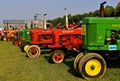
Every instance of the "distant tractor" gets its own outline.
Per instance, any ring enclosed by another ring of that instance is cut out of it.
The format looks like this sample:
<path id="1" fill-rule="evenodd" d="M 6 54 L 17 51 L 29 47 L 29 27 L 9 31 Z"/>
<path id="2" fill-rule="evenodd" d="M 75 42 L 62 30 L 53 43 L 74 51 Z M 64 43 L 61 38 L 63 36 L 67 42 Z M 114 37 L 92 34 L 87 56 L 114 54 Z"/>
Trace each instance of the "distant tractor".
<path id="1" fill-rule="evenodd" d="M 24 43 L 29 43 L 30 41 L 30 37 L 29 33 L 30 29 L 29 28 L 25 28 L 27 29 L 21 30 L 19 31 L 18 36 L 17 38 L 13 40 L 13 44 L 15 45 L 19 45 L 23 51 L 23 43 L 26 44 Z"/>
<path id="2" fill-rule="evenodd" d="M 6 30 L 6 35 L 4 36 L 6 39 L 6 41 L 11 41 L 17 37 L 16 35 L 17 31 L 18 30 L 13 29 L 10 29 Z"/>
<path id="3" fill-rule="evenodd" d="M 6 36 L 7 31 L 3 28 L 1 28 L 0 31 L 0 40 L 6 40 L 5 36 Z"/>

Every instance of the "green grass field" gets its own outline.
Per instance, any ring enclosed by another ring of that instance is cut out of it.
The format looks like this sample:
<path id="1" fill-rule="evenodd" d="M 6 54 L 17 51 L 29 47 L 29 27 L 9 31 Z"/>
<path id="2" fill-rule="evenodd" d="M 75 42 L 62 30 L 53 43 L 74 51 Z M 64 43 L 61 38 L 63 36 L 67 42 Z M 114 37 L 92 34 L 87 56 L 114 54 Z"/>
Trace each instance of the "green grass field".
<path id="1" fill-rule="evenodd" d="M 6 42 L 0 41 L 0 81 L 87 81 L 79 75 L 76 74 L 73 68 L 73 62 L 74 58 L 69 57 L 71 58 L 66 59 L 64 63 L 57 64 L 53 64 L 49 62 L 49 54 L 45 53 L 43 53 L 40 57 L 36 58 L 30 58 L 26 57 L 26 53 L 22 53 L 19 47 L 17 46 L 12 45 L 12 43 L 10 42 Z M 119 81 L 120 79 L 120 62 L 115 63 L 111 63 L 111 61 L 109 65 L 105 74 L 102 78 L 92 79 L 92 81 Z"/>

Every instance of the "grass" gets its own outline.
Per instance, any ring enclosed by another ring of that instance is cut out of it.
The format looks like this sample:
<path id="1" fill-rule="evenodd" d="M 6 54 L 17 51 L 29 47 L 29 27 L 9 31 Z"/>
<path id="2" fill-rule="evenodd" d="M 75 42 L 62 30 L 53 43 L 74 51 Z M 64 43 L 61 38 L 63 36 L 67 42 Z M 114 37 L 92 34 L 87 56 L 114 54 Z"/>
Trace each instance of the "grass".
<path id="1" fill-rule="evenodd" d="M 31 58 L 33 59 L 26 57 L 26 53 L 21 52 L 20 48 L 17 46 L 12 45 L 12 43 L 10 42 L 6 42 L 0 41 L 0 81 L 87 81 L 81 77 L 82 76 L 76 74 L 73 68 L 73 64 L 74 58 L 70 58 L 66 59 L 64 63 L 57 64 L 53 64 L 49 62 L 49 54 L 45 53 L 40 56 L 41 57 L 35 58 Z M 109 67 L 108 67 L 106 72 L 104 76 L 102 78 L 92 79 L 92 81 L 119 81 L 120 77 L 120 71 L 119 66 L 120 68 L 120 64 L 119 62 L 117 63 L 112 63 L 114 64 L 109 63 Z"/>

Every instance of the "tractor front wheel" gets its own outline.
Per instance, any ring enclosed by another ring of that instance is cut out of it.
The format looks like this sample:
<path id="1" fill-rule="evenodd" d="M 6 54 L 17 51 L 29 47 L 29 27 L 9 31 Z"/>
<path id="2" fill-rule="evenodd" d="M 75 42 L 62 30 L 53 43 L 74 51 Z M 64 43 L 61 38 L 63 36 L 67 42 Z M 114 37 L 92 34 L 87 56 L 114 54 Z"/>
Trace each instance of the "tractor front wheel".
<path id="1" fill-rule="evenodd" d="M 6 39 L 7 42 L 10 42 L 11 40 L 10 36 L 9 38 L 8 36 Z"/>
<path id="2" fill-rule="evenodd" d="M 53 52 L 51 52 L 51 56 L 50 54 L 52 62 L 55 63 L 60 63 L 64 61 L 65 55 L 64 51 L 60 50 L 56 50 Z"/>
<path id="3" fill-rule="evenodd" d="M 20 39 L 16 38 L 14 39 L 13 40 L 13 45 L 18 45 L 19 44 L 19 40 Z"/>
<path id="4" fill-rule="evenodd" d="M 35 45 L 30 45 L 32 46 L 29 46 L 27 50 L 26 51 L 26 52 L 28 56 L 28 57 L 33 58 L 40 56 L 41 51 L 39 46 Z"/>
<path id="5" fill-rule="evenodd" d="M 19 45 L 23 53 L 24 52 L 25 52 L 29 46 L 29 44 L 25 42 L 21 42 L 21 44 Z"/>
<path id="6" fill-rule="evenodd" d="M 95 78 L 102 77 L 104 74 L 106 70 L 106 63 L 103 57 L 100 55 L 96 53 L 90 53 L 86 54 L 80 61 L 79 64 L 78 69 L 81 75 L 86 79 Z"/>

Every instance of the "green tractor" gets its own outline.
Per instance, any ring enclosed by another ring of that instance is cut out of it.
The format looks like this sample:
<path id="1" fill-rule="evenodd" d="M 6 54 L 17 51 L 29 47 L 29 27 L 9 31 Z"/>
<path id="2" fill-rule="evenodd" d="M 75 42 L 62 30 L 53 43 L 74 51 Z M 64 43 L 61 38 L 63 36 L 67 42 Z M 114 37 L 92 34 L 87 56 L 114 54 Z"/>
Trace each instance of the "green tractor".
<path id="1" fill-rule="evenodd" d="M 27 47 L 29 42 L 30 42 L 30 34 L 29 33 L 30 29 L 26 28 L 28 29 L 26 29 L 22 31 L 21 30 L 21 34 L 20 38 L 21 36 L 21 40 L 19 44 L 19 45 L 22 51 L 24 52 L 26 47 Z"/>
<path id="2" fill-rule="evenodd" d="M 106 70 L 106 57 L 111 60 L 116 60 L 120 58 L 120 18 L 118 17 L 104 17 L 106 18 L 100 17 L 85 17 L 84 19 L 83 17 L 82 28 L 82 42 L 83 52 L 77 55 L 77 56 L 74 61 L 74 67 L 77 73 L 81 74 L 85 79 L 95 78 L 102 77 L 104 74 Z M 105 58 L 103 57 L 106 56 Z"/>
<path id="3" fill-rule="evenodd" d="M 19 45 L 22 51 L 24 51 L 24 46 L 28 45 L 28 44 L 30 41 L 30 37 L 29 33 L 30 29 L 28 28 L 25 29 L 20 31 L 19 30 L 18 38 L 14 39 L 13 42 L 14 45 Z"/>
<path id="4" fill-rule="evenodd" d="M 31 22 L 31 26 L 32 27 L 28 28 L 26 23 L 25 28 L 24 30 L 20 30 L 18 34 L 18 37 L 17 38 L 13 40 L 13 44 L 15 45 L 19 45 L 20 49 L 21 47 L 22 52 L 25 52 L 28 46 L 29 46 L 30 38 L 31 40 L 30 35 L 30 29 L 36 29 L 37 27 L 35 23 L 34 24 L 32 20 Z"/>

